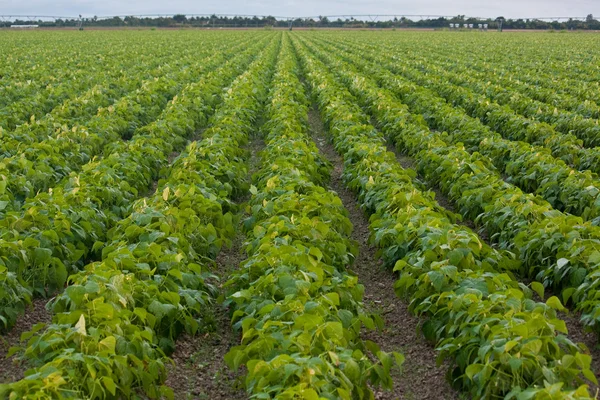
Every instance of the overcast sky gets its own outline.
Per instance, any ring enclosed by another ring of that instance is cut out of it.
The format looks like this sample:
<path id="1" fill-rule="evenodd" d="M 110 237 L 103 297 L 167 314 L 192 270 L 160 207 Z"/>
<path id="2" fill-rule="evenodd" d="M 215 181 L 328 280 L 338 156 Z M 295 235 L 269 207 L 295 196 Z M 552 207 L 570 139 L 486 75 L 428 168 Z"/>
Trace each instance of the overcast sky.
<path id="1" fill-rule="evenodd" d="M 257 0 L 250 2 L 242 0 L 200 1 L 182 0 L 51 0 L 0 0 L 0 15 L 16 14 L 35 15 L 73 16 L 81 13 L 85 16 L 133 15 L 146 14 L 196 13 L 201 14 L 211 13 L 289 16 L 303 16 L 353 14 L 399 14 L 455 15 L 462 14 L 479 17 L 496 17 L 500 15 L 507 17 L 543 17 L 566 16 L 584 16 L 591 13 L 600 17 L 600 0 L 494 0 L 490 1 L 474 0 L 455 0 L 451 1 L 437 0 L 412 1 L 404 0 L 378 0 L 374 1 L 354 0 Z"/>

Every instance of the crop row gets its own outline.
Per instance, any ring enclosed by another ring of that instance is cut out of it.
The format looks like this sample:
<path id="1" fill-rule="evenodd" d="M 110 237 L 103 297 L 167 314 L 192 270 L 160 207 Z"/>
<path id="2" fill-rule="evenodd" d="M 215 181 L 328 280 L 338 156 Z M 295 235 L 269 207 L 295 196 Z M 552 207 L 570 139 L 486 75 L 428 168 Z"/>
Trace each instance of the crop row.
<path id="1" fill-rule="evenodd" d="M 37 38 L 29 37 L 5 36 L 1 45 L 2 57 L 0 73 L 0 109 L 24 98 L 33 96 L 40 91 L 51 89 L 58 84 L 69 80 L 84 73 L 87 67 L 99 70 L 113 59 L 117 59 L 127 53 L 140 52 L 139 42 L 133 45 L 124 40 L 110 41 L 99 37 L 94 39 L 79 37 L 53 37 L 49 35 L 41 35 Z M 166 49 L 163 44 L 156 47 L 159 52 Z M 94 52 L 84 51 L 84 49 L 94 48 Z M 149 60 L 139 60 L 143 62 Z"/>
<path id="2" fill-rule="evenodd" d="M 413 34 L 402 38 L 396 36 L 393 52 L 400 53 L 414 50 L 424 54 L 439 54 L 449 59 L 471 66 L 477 66 L 490 74 L 511 75 L 536 86 L 541 86 L 561 94 L 570 94 L 578 97 L 583 101 L 590 99 L 600 104 L 600 87 L 598 83 L 599 73 L 596 54 L 589 50 L 592 42 L 581 37 L 568 37 L 554 38 L 542 35 L 534 35 L 525 40 L 521 37 L 494 36 L 480 37 L 472 41 L 468 37 L 460 38 L 440 34 L 424 35 Z M 380 35 L 380 42 L 391 43 Z"/>
<path id="3" fill-rule="evenodd" d="M 457 68 L 450 73 L 449 65 L 430 58 L 425 58 L 420 62 L 416 62 L 414 54 L 404 54 L 412 59 L 413 65 L 423 71 L 446 79 L 456 85 L 469 88 L 472 92 L 481 93 L 488 99 L 502 105 L 506 105 L 516 112 L 526 117 L 551 124 L 555 130 L 565 134 L 572 134 L 582 140 L 584 147 L 595 147 L 600 145 L 600 126 L 597 118 L 600 116 L 600 106 L 563 95 L 558 95 L 553 91 L 546 89 L 545 96 L 535 95 L 539 89 L 530 85 L 524 87 L 524 93 L 511 87 L 516 80 L 511 79 L 495 77 L 485 73 L 479 73 L 467 68 Z M 535 99 L 529 96 L 542 97 L 551 104 Z"/>
<path id="4" fill-rule="evenodd" d="M 85 122 L 96 114 L 99 108 L 105 108 L 111 105 L 115 100 L 135 90 L 147 80 L 152 80 L 169 72 L 170 67 L 163 65 L 170 54 L 158 54 L 155 61 L 147 64 L 136 62 L 131 65 L 126 65 L 121 69 L 116 67 L 108 68 L 105 75 L 99 75 L 97 83 L 92 87 L 78 96 L 67 100 L 57 106 L 45 115 L 34 117 L 11 130 L 4 130 L 0 153 L 5 157 L 16 154 L 22 149 L 27 148 L 30 144 L 39 142 L 53 136 L 62 129 L 67 129 L 71 126 L 77 125 Z M 191 54 L 186 54 L 183 58 L 184 63 L 180 63 L 179 67 L 192 62 L 194 58 Z M 63 124 L 68 126 L 62 128 Z"/>
<path id="5" fill-rule="evenodd" d="M 10 326 L 26 304 L 28 298 L 23 296 L 23 288 L 14 286 L 15 280 L 41 294 L 62 288 L 67 276 L 89 260 L 107 238 L 106 231 L 127 214 L 132 201 L 137 197 L 139 192 L 147 190 L 174 150 L 184 145 L 184 138 L 204 126 L 223 88 L 245 69 L 264 40 L 258 42 L 211 72 L 197 82 L 190 83 L 168 105 L 157 120 L 137 130 L 131 140 L 114 142 L 105 158 L 89 162 L 80 174 L 70 176 L 63 184 L 46 193 L 41 193 L 26 202 L 22 212 L 8 214 L 1 222 L 0 258 L 3 262 L 0 278 L 2 286 L 0 301 L 3 306 L 0 317 L 5 326 Z M 204 112 L 186 116 L 187 105 L 182 102 L 182 97 Z M 186 119 L 187 125 L 180 125 L 182 118 Z"/>
<path id="6" fill-rule="evenodd" d="M 570 142 L 577 143 L 576 138 L 580 139 L 585 147 L 595 147 L 600 145 L 600 126 L 597 119 L 585 118 L 576 113 L 564 110 L 560 110 L 555 106 L 534 100 L 517 92 L 508 90 L 505 84 L 495 84 L 485 79 L 485 74 L 480 75 L 468 74 L 465 70 L 458 73 L 451 73 L 444 66 L 439 67 L 430 62 L 417 63 L 413 62 L 413 66 L 443 79 L 459 87 L 468 88 L 470 93 L 479 93 L 478 101 L 492 101 L 509 107 L 520 115 L 550 124 L 554 130 L 562 133 L 570 138 Z M 575 102 L 574 107 L 581 103 Z"/>
<path id="7" fill-rule="evenodd" d="M 600 148 L 583 148 L 581 141 L 574 136 L 557 133 L 550 125 L 532 120 L 519 115 L 509 108 L 483 99 L 465 87 L 454 85 L 439 77 L 429 74 L 425 74 L 409 65 L 409 61 L 395 57 L 394 61 L 388 60 L 388 57 L 382 57 L 379 51 L 353 47 L 349 48 L 341 44 L 336 44 L 355 54 L 358 50 L 364 58 L 396 74 L 396 80 L 403 76 L 419 84 L 435 90 L 438 94 L 456 106 L 459 106 L 475 120 L 479 119 L 490 127 L 484 127 L 486 133 L 491 132 L 490 128 L 495 130 L 507 139 L 524 141 L 532 144 L 550 149 L 555 157 L 559 158 L 581 171 L 590 170 L 594 172 L 600 172 Z"/>
<path id="8" fill-rule="evenodd" d="M 12 101 L 0 109 L 0 129 L 10 131 L 29 120 L 43 115 L 65 102 L 80 96 L 108 79 L 112 81 L 124 75 L 123 72 L 130 70 L 140 74 L 144 74 L 144 65 L 136 63 L 135 58 L 122 50 L 113 55 L 107 54 L 111 61 L 107 63 L 95 55 L 92 60 L 87 60 L 71 69 L 60 66 L 56 67 L 58 78 L 54 81 L 49 83 L 43 87 L 36 87 L 28 83 L 29 93 L 20 99 Z M 42 68 L 36 78 L 44 80 L 43 76 L 53 76 L 53 73 Z"/>
<path id="9" fill-rule="evenodd" d="M 592 148 L 600 144 L 600 127 L 597 120 L 583 118 L 574 113 L 559 110 L 552 106 L 506 91 L 505 86 L 495 85 L 469 76 L 449 73 L 445 69 L 429 67 L 425 68 L 423 64 L 411 65 L 411 71 L 416 67 L 444 81 L 443 87 L 436 83 L 436 88 L 444 87 L 440 92 L 449 100 L 463 107 L 472 114 L 475 114 L 500 132 L 510 135 L 512 130 L 519 130 L 514 125 L 510 126 L 505 123 L 500 123 L 491 117 L 488 121 L 482 117 L 486 111 L 498 113 L 503 109 L 503 115 L 514 124 L 525 121 L 529 118 L 548 124 L 540 124 L 530 121 L 527 134 L 523 136 L 534 143 L 543 145 L 547 144 L 551 145 L 554 153 L 563 156 L 554 146 L 570 146 L 574 147 L 583 145 Z M 468 95 L 470 100 L 460 102 L 458 95 Z M 475 101 L 479 103 L 490 103 L 486 109 L 475 105 Z M 562 133 L 559 141 L 551 139 L 552 135 L 557 135 L 557 131 Z M 448 91 L 452 89 L 456 90 L 456 94 L 452 96 L 447 95 Z M 498 105 L 505 105 L 510 108 L 499 108 Z M 591 149 L 586 153 L 591 153 Z"/>
<path id="10" fill-rule="evenodd" d="M 363 208 L 371 214 L 370 225 L 373 241 L 379 248 L 387 265 L 394 265 L 401 277 L 395 285 L 398 293 L 409 298 L 411 311 L 428 318 L 422 332 L 437 344 L 441 358 L 454 359 L 448 375 L 454 384 L 465 389 L 478 398 L 517 397 L 588 398 L 589 394 L 582 380 L 583 376 L 594 379 L 590 366 L 590 357 L 564 336 L 566 329 L 564 322 L 557 318 L 556 310 L 564 308 L 555 296 L 544 303 L 534 301 L 528 288 L 512 279 L 510 271 L 517 263 L 510 252 L 495 250 L 481 241 L 470 229 L 452 222 L 453 216 L 437 204 L 430 193 L 421 192 L 413 183 L 411 173 L 402 169 L 392 153 L 387 152 L 383 136 L 369 124 L 369 118 L 358 106 L 355 98 L 328 72 L 337 70 L 316 60 L 304 46 L 296 41 L 310 83 L 336 148 L 345 157 L 344 177 L 348 187 L 356 191 Z M 397 128 L 402 128 L 401 117 L 396 115 Z"/>
<path id="11" fill-rule="evenodd" d="M 5 91 L 14 86 L 16 93 L 25 92 L 18 98 L 13 98 L 0 109 L 0 127 L 10 131 L 34 117 L 40 117 L 49 111 L 73 100 L 89 91 L 94 91 L 95 86 L 127 77 L 134 72 L 141 77 L 148 76 L 149 66 L 154 66 L 167 63 L 184 67 L 198 49 L 189 46 L 189 42 L 175 41 L 168 46 L 155 46 L 156 57 L 132 56 L 132 54 L 141 53 L 139 45 L 107 46 L 103 44 L 88 42 L 85 47 L 97 45 L 92 53 L 73 47 L 72 43 L 55 43 L 57 50 L 69 52 L 65 60 L 63 54 L 47 54 L 47 49 L 42 52 L 46 57 L 38 61 L 29 69 L 17 63 L 13 69 L 30 71 L 25 83 L 21 82 L 9 71 L 4 71 L 4 77 L 9 81 L 1 88 Z M 19 61 L 24 62 L 26 57 L 21 56 Z M 56 59 L 63 61 L 55 63 Z M 213 45 L 218 41 L 214 40 Z"/>
<path id="12" fill-rule="evenodd" d="M 562 113 L 561 109 L 572 111 L 586 118 L 600 118 L 600 107 L 594 101 L 580 98 L 574 95 L 569 94 L 567 90 L 572 89 L 573 82 L 569 80 L 563 80 L 566 71 L 558 71 L 552 66 L 553 70 L 544 72 L 540 70 L 547 65 L 536 64 L 535 73 L 530 70 L 525 70 L 525 76 L 519 73 L 512 72 L 507 67 L 505 61 L 497 59 L 492 63 L 487 60 L 479 58 L 471 58 L 465 63 L 465 58 L 459 55 L 453 46 L 444 47 L 436 46 L 429 51 L 423 51 L 423 41 L 402 42 L 383 40 L 378 41 L 377 47 L 384 50 L 389 54 L 397 54 L 401 52 L 404 57 L 408 57 L 413 61 L 413 65 L 417 65 L 425 71 L 432 67 L 438 69 L 443 68 L 444 71 L 453 71 L 459 74 L 461 79 L 467 79 L 475 83 L 473 78 L 479 80 L 483 87 L 500 85 L 501 93 L 507 102 L 513 94 L 518 97 L 525 95 L 531 99 L 523 99 L 521 106 L 534 109 L 539 110 L 536 106 L 540 106 L 548 118 L 558 118 Z M 585 124 L 581 125 L 579 121 L 574 121 L 579 128 L 585 130 Z M 578 75 L 576 83 L 582 83 L 582 76 Z M 356 43 L 367 43 L 357 38 Z M 576 65 L 587 67 L 586 62 Z M 589 70 L 584 76 L 589 77 Z M 582 117 L 573 116 L 576 120 Z M 553 108 L 546 108 L 549 104 Z"/>
<path id="13" fill-rule="evenodd" d="M 600 118 L 600 106 L 592 100 L 583 100 L 576 96 L 563 92 L 557 91 L 556 87 L 566 86 L 568 83 L 556 79 L 555 74 L 547 77 L 544 83 L 546 87 L 522 81 L 520 76 L 501 73 L 487 70 L 476 63 L 470 64 L 468 69 L 456 64 L 444 63 L 444 66 L 460 73 L 486 80 L 491 81 L 503 86 L 507 91 L 506 95 L 519 93 L 528 97 L 540 106 L 546 107 L 536 102 L 541 102 L 553 107 L 553 109 L 547 109 L 546 114 L 550 117 L 547 111 L 552 111 L 556 106 L 558 115 L 560 109 L 571 111 L 585 118 Z M 536 78 L 536 82 L 542 81 L 543 77 L 538 75 Z M 432 62 L 437 62 L 442 60 L 437 58 Z M 573 116 L 574 120 L 580 117 Z"/>
<path id="14" fill-rule="evenodd" d="M 567 301 L 572 298 L 578 309 L 582 311 L 582 321 L 587 325 L 597 327 L 600 315 L 600 307 L 598 289 L 599 260 L 596 255 L 600 254 L 598 228 L 575 217 L 562 214 L 540 199 L 523 193 L 518 189 L 503 181 L 495 171 L 489 159 L 476 153 L 468 154 L 462 145 L 450 145 L 447 141 L 447 136 L 430 131 L 420 118 L 413 116 L 406 106 L 397 103 L 391 93 L 377 88 L 375 83 L 365 78 L 357 79 L 357 73 L 352 73 L 349 65 L 337 62 L 335 66 L 347 83 L 377 118 L 383 129 L 402 152 L 408 152 L 418 160 L 419 170 L 431 183 L 439 186 L 457 205 L 462 215 L 485 227 L 492 241 L 516 253 L 522 264 L 520 270 L 522 275 L 543 281 L 545 285 L 564 290 L 563 299 Z"/>
<path id="15" fill-rule="evenodd" d="M 200 76 L 223 63 L 239 46 L 233 46 L 228 51 L 214 53 L 205 59 L 192 62 L 186 68 L 172 67 L 163 67 L 165 75 L 159 78 L 153 78 L 143 82 L 139 89 L 126 95 L 110 106 L 99 110 L 97 114 L 87 122 L 70 127 L 64 126 L 60 127 L 57 133 L 40 142 L 30 142 L 22 146 L 14 145 L 21 151 L 0 161 L 0 171 L 6 182 L 6 188 L 0 193 L 0 197 L 4 202 L 4 212 L 20 209 L 25 200 L 60 183 L 60 179 L 67 179 L 72 172 L 77 172 L 82 166 L 91 161 L 100 153 L 110 153 L 115 142 L 129 139 L 137 129 L 149 123 L 157 117 L 170 99 L 182 88 L 184 83 L 196 80 Z M 16 143 L 23 139 L 15 138 Z"/>
<path id="16" fill-rule="evenodd" d="M 184 153 L 174 161 L 169 176 L 160 182 L 154 196 L 136 202 L 133 213 L 118 223 L 110 233 L 111 241 L 103 250 L 103 261 L 91 264 L 70 278 L 71 284 L 53 303 L 54 321 L 44 332 L 30 332 L 26 355 L 45 364 L 29 372 L 25 379 L 0 387 L 0 394 L 24 398 L 35 398 L 41 394 L 54 396 L 95 398 L 136 397 L 141 391 L 152 398 L 164 396 L 172 398 L 172 391 L 163 385 L 166 375 L 165 354 L 172 351 L 175 337 L 183 330 L 193 334 L 201 326 L 206 304 L 214 298 L 214 288 L 206 281 L 212 261 L 220 249 L 234 234 L 232 215 L 226 210 L 233 194 L 243 189 L 246 173 L 241 146 L 253 124 L 259 100 L 255 94 L 257 79 L 264 78 L 278 47 L 278 40 L 272 40 L 248 70 L 235 80 L 204 134 L 204 140 L 189 145 Z M 194 133 L 206 118 L 206 103 L 198 100 L 208 96 L 201 85 L 192 84 L 176 103 L 179 111 L 168 121 L 172 130 L 158 129 L 159 136 L 184 138 Z"/>
<path id="17" fill-rule="evenodd" d="M 387 71 L 375 64 L 366 62 L 355 54 L 344 53 L 344 57 L 362 70 L 374 71 L 378 82 L 393 92 L 415 112 L 423 115 L 427 123 L 434 129 L 445 130 L 449 132 L 445 140 L 454 143 L 466 143 L 468 151 L 477 151 L 487 156 L 494 162 L 495 166 L 506 174 L 508 182 L 513 183 L 528 192 L 533 192 L 541 196 L 549 202 L 553 208 L 580 216 L 597 224 L 600 213 L 600 183 L 596 175 L 588 171 L 576 171 L 569 167 L 561 160 L 556 160 L 547 149 L 540 148 L 524 143 L 505 139 L 482 124 L 478 119 L 469 117 L 460 109 L 455 108 L 430 90 L 416 85 Z"/>
<path id="18" fill-rule="evenodd" d="M 383 352 L 374 343 L 362 341 L 359 336 L 362 325 L 374 328 L 375 321 L 363 310 L 362 300 L 363 287 L 355 276 L 345 271 L 356 256 L 356 245 L 349 238 L 353 226 L 339 197 L 322 186 L 329 177 L 329 164 L 322 157 L 308 134 L 308 102 L 298 75 L 297 63 L 286 35 L 279 58 L 267 107 L 264 127 L 266 147 L 261 154 L 262 163 L 253 180 L 255 185 L 249 205 L 250 216 L 245 222 L 247 259 L 227 284 L 237 291 L 229 298 L 235 308 L 232 323 L 242 329 L 242 344 L 231 349 L 225 358 L 234 369 L 243 364 L 247 367 L 246 385 L 253 398 L 305 398 L 369 399 L 374 397 L 369 384 L 391 386 L 390 369 L 394 362 L 391 355 Z"/>

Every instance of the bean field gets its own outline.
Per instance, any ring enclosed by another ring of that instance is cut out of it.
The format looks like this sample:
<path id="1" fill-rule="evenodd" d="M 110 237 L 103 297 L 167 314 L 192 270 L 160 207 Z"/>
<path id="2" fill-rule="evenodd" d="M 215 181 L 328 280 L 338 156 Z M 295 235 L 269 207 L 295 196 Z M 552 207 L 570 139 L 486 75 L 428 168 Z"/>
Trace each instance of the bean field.
<path id="1" fill-rule="evenodd" d="M 0 32 L 0 263 L 0 399 L 541 399 L 597 399 L 600 367 L 600 55 L 596 34 L 479 32 L 210 30 Z"/>

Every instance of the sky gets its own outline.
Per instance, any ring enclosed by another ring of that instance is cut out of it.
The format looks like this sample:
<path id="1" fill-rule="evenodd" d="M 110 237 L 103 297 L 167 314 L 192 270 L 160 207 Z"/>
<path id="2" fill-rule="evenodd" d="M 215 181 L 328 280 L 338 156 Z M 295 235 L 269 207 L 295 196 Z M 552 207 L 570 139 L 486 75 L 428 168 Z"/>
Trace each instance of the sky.
<path id="1" fill-rule="evenodd" d="M 183 13 L 188 14 L 234 14 L 291 16 L 298 17 L 324 15 L 375 14 L 410 15 L 463 15 L 478 17 L 496 17 L 501 15 L 507 18 L 524 17 L 585 16 L 590 13 L 600 17 L 600 0 L 498 0 L 489 1 L 475 0 L 455 0 L 451 1 L 435 0 L 410 1 L 406 0 L 379 0 L 375 1 L 353 0 L 257 0 L 249 2 L 242 0 L 199 1 L 185 0 L 51 0 L 0 0 L 0 15 L 20 14 L 25 15 L 75 16 L 81 14 L 87 17 L 98 16 Z"/>

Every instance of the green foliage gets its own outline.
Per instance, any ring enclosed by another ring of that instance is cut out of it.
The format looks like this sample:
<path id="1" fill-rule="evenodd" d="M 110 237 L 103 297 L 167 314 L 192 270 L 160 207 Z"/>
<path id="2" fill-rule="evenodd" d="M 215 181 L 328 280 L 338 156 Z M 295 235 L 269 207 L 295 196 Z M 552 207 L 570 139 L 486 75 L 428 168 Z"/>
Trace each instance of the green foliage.
<path id="1" fill-rule="evenodd" d="M 0 302 L 6 302 L 6 317 L 1 309 L 0 314 L 6 320 L 0 327 L 10 327 L 14 322 L 17 310 L 22 310 L 26 296 L 21 301 L 8 294 L 30 290 L 42 295 L 62 289 L 69 274 L 81 268 L 97 254 L 96 249 L 109 239 L 111 227 L 129 214 L 132 202 L 158 178 L 162 168 L 167 166 L 169 154 L 185 145 L 185 140 L 207 124 L 207 120 L 219 100 L 222 87 L 232 81 L 255 55 L 250 47 L 241 54 L 211 71 L 199 68 L 192 73 L 190 68 L 177 73 L 178 81 L 162 78 L 146 82 L 143 87 L 131 95 L 123 98 L 113 107 L 101 111 L 89 125 L 97 124 L 108 140 L 112 131 L 133 129 L 131 139 L 127 141 L 118 140 L 107 144 L 102 158 L 95 158 L 83 166 L 81 172 L 68 175 L 54 188 L 26 200 L 21 210 L 7 213 L 0 223 L 0 258 L 8 271 L 17 276 L 18 282 L 13 279 L 1 281 L 18 283 L 0 290 Z M 207 69 L 223 62 L 224 54 L 214 55 L 214 65 L 208 62 Z M 4 185 L 0 185 L 0 193 L 9 191 Z M 184 85 L 187 80 L 201 78 L 197 81 Z M 175 96 L 167 104 L 166 96 Z"/>
<path id="2" fill-rule="evenodd" d="M 163 156 L 171 152 L 170 142 L 182 141 L 206 123 L 212 106 L 202 99 L 212 99 L 233 80 L 231 91 L 223 95 L 223 103 L 212 118 L 212 127 L 204 132 L 204 140 L 190 144 L 173 165 L 152 196 L 135 202 L 130 215 L 118 221 L 108 234 L 108 240 L 102 250 L 102 261 L 90 264 L 70 277 L 68 288 L 50 304 L 54 314 L 52 323 L 45 330 L 41 325 L 23 337 L 27 342 L 24 355 L 38 364 L 23 380 L 0 386 L 0 396 L 34 399 L 40 396 L 88 398 L 136 398 L 140 392 L 151 398 L 174 398 L 171 390 L 165 386 L 167 354 L 173 351 L 175 339 L 182 330 L 194 335 L 202 325 L 205 308 L 216 296 L 216 289 L 206 281 L 214 258 L 222 246 L 230 243 L 235 224 L 231 214 L 222 207 L 233 193 L 242 191 L 242 186 L 225 192 L 207 185 L 214 181 L 212 166 L 230 159 L 230 170 L 240 174 L 235 180 L 232 176 L 222 176 L 222 185 L 243 184 L 245 168 L 237 168 L 235 157 L 252 124 L 248 110 L 260 103 L 253 90 L 267 63 L 274 58 L 278 40 L 271 38 L 270 43 L 246 72 L 236 78 L 255 57 L 260 41 L 198 82 L 188 84 L 179 96 L 170 102 L 161 119 L 143 128 L 147 149 L 149 143 L 163 143 Z M 145 155 L 153 162 L 161 154 Z M 219 147 L 224 153 L 210 152 L 213 146 Z"/>
<path id="3" fill-rule="evenodd" d="M 433 184 L 439 186 L 455 203 L 461 214 L 485 228 L 493 242 L 515 253 L 522 262 L 521 275 L 541 281 L 545 284 L 564 291 L 563 298 L 573 301 L 582 313 L 582 321 L 587 325 L 596 327 L 598 323 L 597 276 L 600 232 L 596 226 L 577 217 L 559 212 L 539 197 L 527 194 L 502 179 L 489 158 L 476 152 L 470 154 L 459 140 L 455 146 L 447 143 L 457 141 L 456 136 L 477 142 L 477 132 L 486 132 L 478 127 L 479 122 L 464 115 L 462 110 L 451 107 L 428 90 L 420 88 L 370 63 L 370 68 L 376 68 L 376 81 L 390 91 L 373 88 L 374 83 L 355 76 L 345 76 L 344 80 L 353 87 L 379 121 L 382 129 L 401 152 L 406 152 L 416 157 L 419 172 Z M 497 163 L 519 152 L 519 160 L 534 165 L 536 160 L 529 155 L 539 155 L 522 143 L 484 138 L 478 148 L 491 155 Z M 572 186 L 564 187 L 553 181 L 552 170 L 541 171 L 547 164 L 541 163 L 537 176 L 548 178 L 547 189 L 552 187 L 563 195 L 573 193 L 576 200 L 591 201 L 581 193 L 595 193 L 594 186 L 576 189 Z M 436 127 L 447 128 L 452 134 L 430 132 L 426 122 Z M 576 183 L 579 179 L 575 171 L 569 169 L 564 173 Z M 347 55 L 357 65 L 365 65 L 357 56 Z M 408 103 L 411 109 L 394 99 L 394 94 Z M 427 115 L 426 119 L 410 114 L 413 110 Z M 338 64 L 336 69 L 342 71 L 348 68 L 347 64 Z M 507 164 L 518 168 L 515 161 Z M 588 177 L 595 179 L 588 171 Z"/>
<path id="4" fill-rule="evenodd" d="M 355 277 L 346 271 L 356 256 L 356 244 L 349 239 L 352 228 L 347 212 L 338 196 L 320 186 L 328 179 L 330 166 L 322 157 L 308 135 L 307 120 L 307 99 L 298 77 L 299 71 L 287 38 L 280 53 L 266 112 L 268 122 L 264 126 L 266 148 L 261 154 L 262 166 L 253 177 L 252 197 L 248 206 L 250 215 L 244 224 L 247 235 L 246 250 L 249 256 L 227 284 L 235 290 L 228 300 L 235 308 L 232 319 L 234 326 L 242 331 L 242 342 L 226 355 L 226 362 L 235 369 L 243 365 L 247 367 L 246 385 L 253 398 L 314 398 L 373 399 L 372 386 L 391 387 L 390 370 L 395 362 L 402 363 L 402 355 L 384 353 L 375 343 L 360 340 L 360 330 L 362 326 L 372 329 L 381 324 L 380 319 L 365 312 L 362 305 L 363 288 Z"/>
<path id="5" fill-rule="evenodd" d="M 438 168 L 431 159 L 432 149 L 453 148 L 441 140 L 442 135 L 429 133 L 421 118 L 413 116 L 388 93 L 378 88 L 374 82 L 360 76 L 332 52 L 323 52 L 299 34 L 294 43 L 301 55 L 304 68 L 335 146 L 345 159 L 344 177 L 349 187 L 356 191 L 364 208 L 372 214 L 370 221 L 373 243 L 377 245 L 386 264 L 393 265 L 400 277 L 396 284 L 398 294 L 410 300 L 411 311 L 428 318 L 422 332 L 437 345 L 441 359 L 453 359 L 448 375 L 453 384 L 468 390 L 476 398 L 504 397 L 509 394 L 517 396 L 521 387 L 531 397 L 544 398 L 550 393 L 556 393 L 556 398 L 589 397 L 584 381 L 588 377 L 593 378 L 589 356 L 566 337 L 566 326 L 555 313 L 563 307 L 556 297 L 545 303 L 532 300 L 530 289 L 514 280 L 512 271 L 519 271 L 519 263 L 513 252 L 495 250 L 484 243 L 469 229 L 453 222 L 457 217 L 443 210 L 434 200 L 432 194 L 421 192 L 412 181 L 415 175 L 402 169 L 393 155 L 387 152 L 382 135 L 369 124 L 369 118 L 359 107 L 357 102 L 371 111 L 388 134 L 410 148 L 420 146 L 417 159 L 429 178 L 435 177 L 434 183 L 452 185 L 457 180 L 446 176 L 454 164 L 449 162 Z M 491 168 L 491 162 L 463 163 L 464 157 L 448 157 L 443 160 L 453 160 L 462 171 L 472 171 L 472 167 Z M 358 95 L 355 99 L 329 72 L 334 71 Z M 326 61 L 322 64 L 312 54 Z"/>

